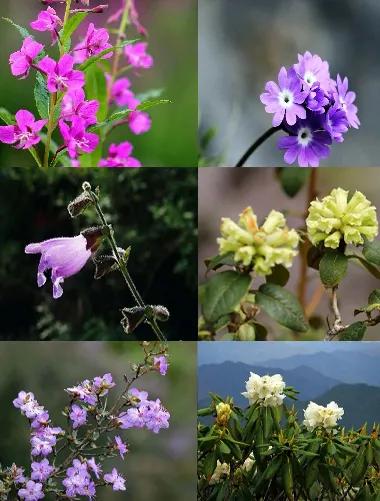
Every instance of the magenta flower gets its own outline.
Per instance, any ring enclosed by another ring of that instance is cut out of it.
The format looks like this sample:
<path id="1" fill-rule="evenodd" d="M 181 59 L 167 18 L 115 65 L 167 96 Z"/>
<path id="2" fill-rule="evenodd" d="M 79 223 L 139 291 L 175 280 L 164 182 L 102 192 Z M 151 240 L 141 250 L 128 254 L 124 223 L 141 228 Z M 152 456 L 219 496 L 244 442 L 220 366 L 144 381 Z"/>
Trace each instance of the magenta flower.
<path id="1" fill-rule="evenodd" d="M 27 77 L 34 60 L 41 52 L 45 46 L 34 41 L 32 37 L 28 37 L 24 39 L 23 44 L 20 50 L 15 52 L 11 54 L 9 58 L 9 62 L 11 66 L 11 72 L 13 76 L 19 76 L 23 78 Z"/>
<path id="2" fill-rule="evenodd" d="M 112 473 L 106 474 L 104 476 L 104 481 L 107 483 L 112 484 L 114 492 L 115 491 L 122 491 L 126 490 L 125 483 L 125 479 L 120 475 L 116 469 L 117 468 L 113 468 Z"/>
<path id="3" fill-rule="evenodd" d="M 133 44 L 127 45 L 124 49 L 124 53 L 126 57 L 128 62 L 131 66 L 135 68 L 139 68 L 148 69 L 152 67 L 154 63 L 153 57 L 146 52 L 147 47 L 147 43 L 143 42 L 138 42 Z"/>
<path id="4" fill-rule="evenodd" d="M 46 458 L 39 462 L 32 462 L 31 466 L 32 470 L 31 476 L 32 480 L 36 480 L 43 483 L 51 476 L 54 471 L 54 467 L 50 465 L 49 461 Z"/>
<path id="5" fill-rule="evenodd" d="M 141 167 L 141 163 L 135 158 L 130 156 L 133 150 L 133 146 L 128 142 L 124 142 L 118 145 L 112 143 L 109 149 L 108 159 L 102 159 L 99 164 L 99 167 Z"/>
<path id="6" fill-rule="evenodd" d="M 75 90 L 71 90 L 65 94 L 62 100 L 61 114 L 61 118 L 70 121 L 76 120 L 74 118 L 79 118 L 83 119 L 86 125 L 91 125 L 96 123 L 97 119 L 96 115 L 99 108 L 99 102 L 95 100 L 86 101 L 83 89 L 77 89 Z"/>
<path id="7" fill-rule="evenodd" d="M 353 104 L 356 98 L 356 93 L 348 90 L 348 79 L 346 76 L 343 81 L 339 74 L 337 77 L 336 88 L 333 93 L 335 101 L 339 103 L 345 112 L 347 117 L 348 123 L 351 127 L 358 129 L 360 125 L 359 119 L 357 115 L 358 108 Z"/>
<path id="8" fill-rule="evenodd" d="M 119 453 L 122 459 L 124 460 L 124 456 L 128 451 L 127 445 L 123 442 L 120 436 L 116 436 L 115 439 L 115 446 Z"/>
<path id="9" fill-rule="evenodd" d="M 88 27 L 87 33 L 83 41 L 76 45 L 74 49 L 74 58 L 76 63 L 82 63 L 87 59 L 113 46 L 109 42 L 109 34 L 107 30 L 103 28 L 96 29 L 93 23 L 90 23 Z M 112 57 L 112 51 L 101 58 L 103 59 L 107 59 Z"/>
<path id="10" fill-rule="evenodd" d="M 150 130 L 151 126 L 151 119 L 148 113 L 141 111 L 137 110 L 131 112 L 128 117 L 128 123 L 131 130 L 134 134 L 139 135 L 144 133 Z"/>
<path id="11" fill-rule="evenodd" d="M 62 23 L 61 19 L 56 13 L 56 12 L 52 7 L 48 7 L 47 10 L 40 12 L 36 20 L 31 22 L 30 25 L 34 30 L 42 32 L 48 31 L 51 32 L 52 40 L 53 44 L 57 41 L 58 37 L 58 30 Z"/>
<path id="12" fill-rule="evenodd" d="M 7 144 L 15 144 L 15 148 L 20 149 L 28 149 L 40 142 L 41 138 L 38 134 L 48 121 L 46 120 L 38 120 L 36 121 L 33 114 L 26 110 L 20 110 L 15 114 L 16 125 L 0 126 L 0 141 Z"/>
<path id="13" fill-rule="evenodd" d="M 286 163 L 291 164 L 298 158 L 299 167 L 318 167 L 320 159 L 329 157 L 329 147 L 332 143 L 331 135 L 326 131 L 322 129 L 320 114 L 313 117 L 309 117 L 305 120 L 299 120 L 293 128 L 289 128 L 290 135 L 279 139 L 278 144 L 279 148 L 285 150 L 284 159 Z"/>
<path id="14" fill-rule="evenodd" d="M 42 485 L 41 483 L 37 483 L 32 480 L 30 480 L 26 483 L 25 488 L 23 488 L 18 491 L 18 496 L 21 500 L 30 501 L 37 501 L 45 497 L 43 492 L 42 489 Z"/>
<path id="15" fill-rule="evenodd" d="M 75 237 L 57 238 L 44 241 L 40 243 L 33 243 L 26 246 L 25 253 L 30 254 L 36 254 L 41 253 L 41 257 L 38 268 L 37 277 L 37 283 L 39 287 L 43 286 L 46 282 L 45 271 L 52 269 L 51 278 L 53 285 L 53 297 L 56 299 L 62 296 L 63 292 L 61 285 L 64 281 L 64 279 L 78 273 L 84 266 L 90 257 L 92 252 L 88 245 L 86 238 L 81 234 Z"/>
<path id="16" fill-rule="evenodd" d="M 93 133 L 86 132 L 85 128 L 86 124 L 83 120 L 74 117 L 71 128 L 62 120 L 59 121 L 59 126 L 61 134 L 64 140 L 65 145 L 67 148 L 70 158 L 75 159 L 80 153 L 90 153 L 95 150 L 99 142 L 99 137 Z"/>
<path id="17" fill-rule="evenodd" d="M 167 358 L 165 356 L 161 355 L 161 356 L 154 357 L 154 364 L 155 368 L 159 371 L 161 375 L 166 375 L 168 368 L 169 364 L 168 366 Z"/>
<path id="18" fill-rule="evenodd" d="M 121 78 L 116 80 L 112 86 L 111 93 L 111 100 L 115 102 L 119 107 L 126 106 L 128 109 L 133 110 L 137 107 L 140 102 L 135 96 L 133 92 L 130 89 L 131 84 L 128 78 Z"/>
<path id="19" fill-rule="evenodd" d="M 76 90 L 84 86 L 85 81 L 83 72 L 73 69 L 74 63 L 74 58 L 68 54 L 64 54 L 58 62 L 55 61 L 48 56 L 45 57 L 39 62 L 38 67 L 47 74 L 47 87 L 50 92 L 54 93 L 58 91 Z"/>
<path id="20" fill-rule="evenodd" d="M 71 420 L 73 424 L 73 428 L 75 429 L 87 423 L 87 413 L 86 409 L 83 408 L 75 404 L 74 403 L 71 407 L 71 411 L 69 415 L 70 419 Z"/>
<path id="21" fill-rule="evenodd" d="M 298 63 L 293 66 L 295 70 L 307 87 L 311 87 L 316 82 L 318 82 L 320 86 L 325 92 L 329 92 L 331 89 L 331 83 L 329 69 L 329 65 L 327 61 L 323 61 L 318 55 L 312 55 L 308 50 L 302 55 L 298 54 Z"/>
<path id="22" fill-rule="evenodd" d="M 260 99 L 262 103 L 266 105 L 265 110 L 269 113 L 275 113 L 272 122 L 274 127 L 280 126 L 284 119 L 288 125 L 293 125 L 297 122 L 297 117 L 302 119 L 306 118 L 306 109 L 300 105 L 305 102 L 308 92 L 302 90 L 302 84 L 293 68 L 287 71 L 285 67 L 282 67 L 279 73 L 278 78 L 279 85 L 272 81 L 268 82 L 265 87 L 266 92 L 260 95 Z"/>

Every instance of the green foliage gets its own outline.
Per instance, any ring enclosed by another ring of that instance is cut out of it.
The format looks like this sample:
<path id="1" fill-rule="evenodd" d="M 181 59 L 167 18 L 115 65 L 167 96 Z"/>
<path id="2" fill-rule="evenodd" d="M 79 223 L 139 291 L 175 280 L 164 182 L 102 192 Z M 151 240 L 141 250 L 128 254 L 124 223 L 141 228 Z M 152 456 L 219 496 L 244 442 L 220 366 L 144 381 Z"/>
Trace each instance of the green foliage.
<path id="1" fill-rule="evenodd" d="M 339 284 L 346 274 L 348 265 L 348 258 L 342 253 L 338 250 L 328 250 L 323 256 L 320 261 L 319 268 L 320 276 L 321 280 L 325 287 L 331 288 L 335 287 Z"/>
<path id="2" fill-rule="evenodd" d="M 306 182 L 310 174 L 310 169 L 302 169 L 295 167 L 287 167 L 281 169 L 280 174 L 280 179 L 281 185 L 284 191 L 289 197 L 295 197 L 302 188 Z"/>
<path id="3" fill-rule="evenodd" d="M 376 240 L 370 242 L 366 239 L 363 248 L 363 255 L 368 262 L 376 266 L 380 266 L 380 241 Z"/>
<path id="4" fill-rule="evenodd" d="M 74 32 L 88 15 L 88 12 L 77 12 L 69 18 L 65 26 L 61 31 L 59 35 L 60 35 L 60 40 L 62 47 L 63 45 L 64 52 L 69 52 L 71 45 L 71 37 Z"/>
<path id="5" fill-rule="evenodd" d="M 366 324 L 363 322 L 359 321 L 352 324 L 341 332 L 339 337 L 340 341 L 361 341 L 363 338 L 367 328 Z"/>
<path id="6" fill-rule="evenodd" d="M 34 93 L 35 103 L 40 116 L 43 119 L 48 119 L 49 115 L 49 94 L 47 90 L 45 79 L 41 74 L 42 73 L 36 72 L 36 80 L 34 88 Z"/>

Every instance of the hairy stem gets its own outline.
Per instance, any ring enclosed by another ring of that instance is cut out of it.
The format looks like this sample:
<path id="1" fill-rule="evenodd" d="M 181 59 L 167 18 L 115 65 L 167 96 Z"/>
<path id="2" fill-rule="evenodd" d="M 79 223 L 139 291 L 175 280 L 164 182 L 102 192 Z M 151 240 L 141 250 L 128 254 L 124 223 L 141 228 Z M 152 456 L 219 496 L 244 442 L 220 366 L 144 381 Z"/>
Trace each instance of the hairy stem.
<path id="1" fill-rule="evenodd" d="M 57 94 L 51 94 L 50 98 L 49 115 L 47 129 L 46 145 L 45 146 L 44 160 L 43 164 L 44 168 L 48 169 L 49 165 L 49 157 L 51 141 L 53 131 L 54 123 L 54 117 L 57 100 Z"/>
<path id="2" fill-rule="evenodd" d="M 332 326 L 328 330 L 325 339 L 326 341 L 330 341 L 339 333 L 348 327 L 342 323 L 342 317 L 339 309 L 337 293 L 338 288 L 337 286 L 332 288 L 331 293 L 331 308 L 334 315 L 334 322 Z"/>
<path id="3" fill-rule="evenodd" d="M 239 160 L 235 167 L 243 167 L 248 158 L 254 153 L 256 149 L 275 133 L 282 129 L 281 126 L 277 126 L 279 127 L 273 127 L 268 130 L 253 143 Z"/>

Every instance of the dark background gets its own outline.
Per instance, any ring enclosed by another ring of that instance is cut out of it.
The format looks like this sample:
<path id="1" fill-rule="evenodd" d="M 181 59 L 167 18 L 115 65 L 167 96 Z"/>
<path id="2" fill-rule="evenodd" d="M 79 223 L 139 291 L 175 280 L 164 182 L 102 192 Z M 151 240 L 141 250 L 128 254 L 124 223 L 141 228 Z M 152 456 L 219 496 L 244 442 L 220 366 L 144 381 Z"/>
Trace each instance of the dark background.
<path id="1" fill-rule="evenodd" d="M 289 66 L 297 62 L 297 54 L 309 50 L 329 62 L 331 75 L 335 78 L 338 73 L 349 78 L 349 88 L 357 93 L 358 114 L 362 124 L 359 130 L 352 129 L 347 133 L 343 144 L 334 144 L 331 155 L 320 164 L 326 166 L 375 166 L 379 164 L 378 119 L 380 112 L 380 103 L 378 96 L 380 85 L 380 66 L 378 52 L 380 41 L 380 3 L 376 0 L 204 0 L 199 3 L 199 44 L 200 104 L 202 131 L 215 126 L 217 135 L 207 151 L 207 156 L 222 156 L 210 165 L 233 166 L 254 140 L 271 127 L 272 116 L 266 112 L 259 98 L 268 80 L 276 80 L 281 66 Z M 276 146 L 279 135 L 275 135 L 256 151 L 247 165 L 252 166 L 276 166 L 284 164 L 283 156 Z"/>
<path id="2" fill-rule="evenodd" d="M 131 79 L 134 92 L 143 93 L 151 89 L 164 89 L 162 97 L 172 100 L 172 104 L 160 105 L 149 110 L 153 122 L 152 129 L 147 133 L 140 136 L 133 135 L 127 127 L 114 131 L 110 137 L 112 142 L 131 141 L 134 146 L 134 156 L 147 166 L 181 167 L 186 166 L 191 167 L 197 164 L 197 6 L 196 0 L 137 0 L 136 4 L 140 13 L 140 21 L 149 30 L 148 50 L 155 58 L 154 68 L 143 70 L 137 75 L 129 72 L 127 76 Z M 28 109 L 37 115 L 33 96 L 34 70 L 26 80 L 18 80 L 12 76 L 8 62 L 9 54 L 20 49 L 22 42 L 22 38 L 15 28 L 0 19 L 1 46 L 0 65 L 0 107 L 5 107 L 14 114 L 20 108 Z M 16 23 L 25 27 L 36 18 L 39 11 L 46 8 L 37 0 L 1 0 L 1 16 L 10 18 Z M 30 166 L 33 161 L 29 153 L 17 151 L 9 146 L 0 144 L 0 167 L 5 165 L 18 166 Z M 100 4 L 109 4 L 109 9 L 103 14 L 94 14 L 86 19 L 81 26 L 79 36 L 84 36 L 89 22 L 94 22 L 96 27 L 104 27 L 106 19 L 121 6 L 121 0 L 101 0 L 91 2 L 91 7 Z M 28 28 L 39 42 L 50 44 L 50 34 L 37 32 Z M 139 37 L 134 29 L 130 28 L 127 34 L 129 39 L 135 39 Z M 61 16 L 62 6 L 54 6 Z M 56 57 L 56 51 L 54 47 L 50 53 Z M 113 28 L 119 27 L 116 23 L 109 26 Z M 49 45 L 45 48 L 49 51 Z"/>
<path id="3" fill-rule="evenodd" d="M 133 246 L 129 261 L 129 270 L 147 304 L 162 304 L 168 307 L 171 314 L 169 322 L 160 324 L 169 339 L 194 339 L 196 334 L 196 285 L 195 280 L 197 265 L 197 169 L 137 169 L 115 170 L 76 169 L 55 171 L 48 176 L 35 169 L 8 169 L 0 170 L 0 242 L 0 338 L 10 340 L 48 339 L 83 340 L 154 339 L 154 335 L 148 326 L 143 325 L 127 338 L 119 324 L 121 317 L 120 308 L 135 305 L 120 273 L 115 272 L 97 281 L 93 279 L 94 267 L 90 259 L 80 274 L 67 279 L 63 285 L 64 293 L 60 299 L 53 300 L 50 277 L 42 288 L 37 288 L 36 277 L 39 255 L 24 255 L 25 245 L 59 236 L 75 236 L 83 229 L 99 224 L 92 208 L 77 218 L 71 219 L 66 209 L 68 203 L 80 193 L 83 181 L 89 180 L 93 187 L 99 185 L 102 193 L 101 204 L 108 220 L 113 224 L 118 245 L 124 248 Z"/>

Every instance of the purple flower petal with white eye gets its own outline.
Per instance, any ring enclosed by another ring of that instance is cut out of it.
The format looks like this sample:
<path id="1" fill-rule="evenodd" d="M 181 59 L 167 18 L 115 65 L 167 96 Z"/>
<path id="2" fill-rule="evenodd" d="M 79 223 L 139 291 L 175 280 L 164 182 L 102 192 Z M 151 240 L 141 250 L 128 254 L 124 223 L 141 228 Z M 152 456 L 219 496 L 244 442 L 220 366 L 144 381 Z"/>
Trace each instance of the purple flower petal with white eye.
<path id="1" fill-rule="evenodd" d="M 84 266 L 90 257 L 92 252 L 88 246 L 86 238 L 82 235 L 74 237 L 68 237 L 56 238 L 44 241 L 40 243 L 33 243 L 26 246 L 25 253 L 30 254 L 36 254 L 41 253 L 41 258 L 38 268 L 37 279 L 37 283 L 39 287 L 43 286 L 46 282 L 45 271 L 52 269 L 51 278 L 53 285 L 53 297 L 56 299 L 62 296 L 63 292 L 61 285 L 64 281 L 64 279 L 78 273 Z"/>
<path id="2" fill-rule="evenodd" d="M 327 61 L 323 61 L 318 55 L 312 55 L 308 50 L 302 55 L 298 54 L 298 63 L 293 66 L 296 72 L 304 82 L 305 86 L 310 88 L 315 82 L 319 82 L 320 87 L 326 92 L 329 92 L 331 87 L 330 80 L 329 65 Z"/>

